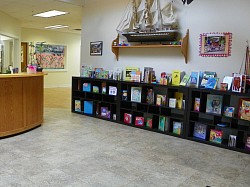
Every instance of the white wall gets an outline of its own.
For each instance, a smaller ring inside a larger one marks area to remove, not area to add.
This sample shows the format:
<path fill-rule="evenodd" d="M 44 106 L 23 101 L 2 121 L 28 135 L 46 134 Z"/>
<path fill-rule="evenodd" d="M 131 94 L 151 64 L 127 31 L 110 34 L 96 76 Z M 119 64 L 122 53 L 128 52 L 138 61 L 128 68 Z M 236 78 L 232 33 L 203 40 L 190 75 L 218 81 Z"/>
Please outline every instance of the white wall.
<path fill-rule="evenodd" d="M 80 72 L 79 70 L 80 64 L 80 53 L 81 39 L 81 35 L 79 34 L 66 33 L 62 32 L 51 31 L 32 29 L 22 28 L 22 42 L 43 42 L 43 41 L 49 44 L 54 44 L 65 45 L 67 46 L 66 67 L 66 71 L 48 71 L 44 70 L 44 72 L 48 72 L 48 74 L 45 78 L 45 87 L 69 87 L 71 86 L 71 82 L 72 76 L 79 76 Z"/>
<path fill-rule="evenodd" d="M 82 37 L 82 45 L 81 52 L 82 58 L 81 63 L 91 65 L 94 67 L 103 67 L 106 69 L 112 69 L 117 66 L 125 67 L 128 66 L 134 66 L 141 67 L 150 66 L 155 69 L 158 76 L 163 71 L 170 72 L 175 69 L 179 69 L 189 73 L 193 70 L 207 70 L 216 71 L 220 79 L 226 75 L 231 75 L 232 72 L 238 72 L 245 54 L 246 40 L 250 40 L 250 25 L 247 20 L 250 16 L 249 6 L 250 8 L 250 0 L 244 0 L 239 1 L 231 0 L 195 0 L 189 5 L 182 5 L 181 0 L 175 0 L 174 2 L 178 9 L 180 25 L 180 31 L 183 36 L 188 28 L 190 30 L 188 60 L 188 64 L 185 64 L 184 58 L 178 49 L 169 48 L 159 49 L 124 49 L 120 50 L 120 55 L 118 63 L 114 55 L 111 50 L 111 42 L 117 37 L 116 28 L 126 7 L 128 0 L 97 0 L 99 1 L 90 2 L 85 5 L 83 12 Z M 199 38 L 200 34 L 211 32 L 232 32 L 232 52 L 230 57 L 203 57 L 199 56 Z M 104 41 L 103 56 L 89 56 L 89 43 L 92 41 Z"/>

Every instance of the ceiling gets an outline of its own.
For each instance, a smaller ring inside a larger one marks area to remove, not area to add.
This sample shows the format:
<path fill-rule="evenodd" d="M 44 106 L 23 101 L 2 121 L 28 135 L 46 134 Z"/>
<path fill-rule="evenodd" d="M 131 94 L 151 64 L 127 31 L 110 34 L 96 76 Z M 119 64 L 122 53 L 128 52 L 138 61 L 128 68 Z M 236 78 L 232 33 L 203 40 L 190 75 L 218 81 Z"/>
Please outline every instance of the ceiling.
<path fill-rule="evenodd" d="M 55 31 L 69 32 L 74 33 L 80 33 L 81 26 L 82 22 L 82 16 L 83 8 L 86 2 L 91 0 L 0 0 L 0 10 L 8 15 L 17 19 L 21 22 L 21 27 L 25 28 L 44 29 L 44 27 L 54 25 L 67 25 L 70 27 L 59 29 L 55 29 Z M 65 15 L 49 18 L 41 18 L 32 16 L 33 14 L 40 13 L 46 11 L 53 10 L 57 10 L 69 12 L 70 13 Z"/>

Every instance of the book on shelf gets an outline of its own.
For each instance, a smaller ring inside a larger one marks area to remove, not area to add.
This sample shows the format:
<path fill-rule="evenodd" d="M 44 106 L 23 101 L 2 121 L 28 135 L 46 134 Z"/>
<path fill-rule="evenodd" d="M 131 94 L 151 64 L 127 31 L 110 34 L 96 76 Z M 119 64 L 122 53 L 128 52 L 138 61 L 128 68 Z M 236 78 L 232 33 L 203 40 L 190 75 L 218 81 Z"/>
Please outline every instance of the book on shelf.
<path fill-rule="evenodd" d="M 153 119 L 150 117 L 149 116 L 146 120 L 146 127 L 151 128 L 152 128 L 153 123 Z"/>
<path fill-rule="evenodd" d="M 164 132 L 165 130 L 166 117 L 164 116 L 160 116 L 159 119 L 159 123 L 158 128 L 159 130 Z"/>
<path fill-rule="evenodd" d="M 142 95 L 141 91 L 142 93 L 142 88 L 140 87 L 131 87 L 131 101 L 134 102 L 141 102 L 141 93 Z"/>
<path fill-rule="evenodd" d="M 182 86 L 186 86 L 187 85 L 190 78 L 190 75 L 186 74 L 185 74 L 182 79 L 179 85 Z"/>
<path fill-rule="evenodd" d="M 245 87 L 244 84 L 244 79 L 245 75 L 237 73 L 233 73 L 232 88 L 232 92 L 240 92 L 238 93 L 244 92 Z"/>
<path fill-rule="evenodd" d="M 189 87 L 193 87 L 197 88 L 199 83 L 199 72 L 197 71 L 193 71 L 192 73 L 191 71 L 190 78 L 188 84 Z"/>
<path fill-rule="evenodd" d="M 223 132 L 221 130 L 211 129 L 210 132 L 210 139 L 209 137 L 210 142 L 218 143 L 221 144 L 222 142 L 222 138 Z"/>
<path fill-rule="evenodd" d="M 106 94 L 106 82 L 102 82 L 101 86 L 102 88 L 102 94 Z"/>
<path fill-rule="evenodd" d="M 102 78 L 102 72 L 105 70 L 102 68 L 94 68 L 95 74 L 95 78 L 100 79 Z"/>
<path fill-rule="evenodd" d="M 144 117 L 138 116 L 136 116 L 135 119 L 135 126 L 144 126 Z"/>
<path fill-rule="evenodd" d="M 92 92 L 95 93 L 99 93 L 99 87 L 97 86 L 93 86 L 92 90 L 93 88 Z"/>
<path fill-rule="evenodd" d="M 143 81 L 145 83 L 150 83 L 149 80 L 149 75 L 150 71 L 153 71 L 153 68 L 151 67 L 144 67 Z"/>
<path fill-rule="evenodd" d="M 83 86 L 82 91 L 89 92 L 91 92 L 91 83 L 83 83 Z"/>
<path fill-rule="evenodd" d="M 234 115 L 234 113 L 235 107 L 225 106 L 224 109 L 223 115 L 227 117 L 233 117 Z"/>
<path fill-rule="evenodd" d="M 80 76 L 83 77 L 90 77 L 90 70 L 91 72 L 93 68 L 92 67 L 92 66 L 85 65 L 81 65 L 81 71 Z"/>
<path fill-rule="evenodd" d="M 84 101 L 84 113 L 87 114 L 93 114 L 93 101 Z"/>
<path fill-rule="evenodd" d="M 108 70 L 104 70 L 103 72 L 102 70 L 101 77 L 103 79 L 109 79 L 109 75 L 110 71 Z"/>
<path fill-rule="evenodd" d="M 101 107 L 101 117 L 106 118 L 110 118 L 110 110 L 109 112 L 108 107 Z"/>
<path fill-rule="evenodd" d="M 117 95 L 117 87 L 113 86 L 109 86 L 109 95 Z"/>
<path fill-rule="evenodd" d="M 208 71 L 204 71 L 202 77 L 200 85 L 200 88 L 206 88 L 207 83 L 209 78 L 215 78 L 216 76 L 216 72 Z M 214 82 L 215 81 L 211 81 L 215 79 L 211 79 L 210 82 Z"/>
<path fill-rule="evenodd" d="M 126 113 L 124 113 L 124 123 L 129 124 L 133 123 L 132 122 L 132 114 Z"/>
<path fill-rule="evenodd" d="M 169 132 L 170 128 L 170 118 L 169 117 L 165 117 L 165 129 L 163 129 L 167 132 Z"/>
<path fill-rule="evenodd" d="M 116 80 L 122 80 L 123 78 L 123 68 L 121 67 L 114 67 L 113 74 L 113 79 Z"/>
<path fill-rule="evenodd" d="M 159 106 L 165 106 L 166 104 L 166 95 L 158 94 L 156 96 L 156 105 Z"/>
<path fill-rule="evenodd" d="M 237 136 L 235 135 L 229 135 L 228 146 L 229 147 L 236 147 L 237 141 Z"/>
<path fill-rule="evenodd" d="M 141 82 L 141 71 L 131 71 L 130 75 L 131 77 L 130 81 L 133 82 Z"/>
<path fill-rule="evenodd" d="M 195 122 L 194 127 L 193 136 L 196 138 L 203 139 L 201 140 L 206 140 L 207 126 L 207 125 L 197 122 Z"/>
<path fill-rule="evenodd" d="M 228 83 L 225 83 L 221 82 L 220 85 L 220 90 L 223 91 L 227 91 L 228 89 Z"/>
<path fill-rule="evenodd" d="M 81 112 L 81 100 L 75 100 L 75 111 L 77 112 Z"/>
<path fill-rule="evenodd" d="M 233 77 L 231 76 L 225 76 L 223 79 L 222 83 L 226 83 L 227 85 L 227 90 L 231 90 L 231 86 L 233 81 Z"/>
<path fill-rule="evenodd" d="M 177 100 L 176 98 L 169 98 L 169 107 L 172 108 L 176 108 Z"/>
<path fill-rule="evenodd" d="M 174 121 L 173 122 L 173 134 L 181 135 L 182 131 L 182 122 Z"/>
<path fill-rule="evenodd" d="M 209 77 L 204 87 L 204 88 L 209 89 L 216 89 L 219 78 L 215 77 Z"/>
<path fill-rule="evenodd" d="M 172 85 L 177 86 L 179 86 L 182 79 L 184 75 L 184 72 L 182 72 L 179 70 L 173 70 L 172 73 Z"/>
<path fill-rule="evenodd" d="M 149 83 L 156 83 L 156 77 L 154 69 L 153 71 L 152 69 L 149 73 Z"/>
<path fill-rule="evenodd" d="M 247 136 L 245 143 L 245 150 L 250 151 L 250 136 Z"/>
<path fill-rule="evenodd" d="M 194 102 L 194 109 L 192 110 L 199 112 L 200 110 L 200 98 L 195 97 Z"/>
<path fill-rule="evenodd" d="M 150 88 L 148 88 L 147 91 L 146 102 L 149 104 L 154 104 L 154 90 Z"/>
<path fill-rule="evenodd" d="M 250 121 L 250 99 L 248 98 L 241 98 L 239 101 L 239 107 L 238 116 L 241 120 L 242 119 Z"/>
<path fill-rule="evenodd" d="M 223 96 L 221 95 L 208 94 L 207 96 L 206 109 L 206 113 L 216 114 L 221 115 L 222 105 L 223 100 Z"/>
<path fill-rule="evenodd" d="M 140 71 L 140 68 L 138 67 L 125 67 L 125 81 L 131 81 L 131 72 L 133 71 L 137 72 L 135 71 Z"/>
<path fill-rule="evenodd" d="M 174 96 L 176 100 L 176 108 L 180 109 L 184 108 L 182 107 L 183 105 L 183 93 L 181 92 L 176 92 L 175 91 Z"/>
<path fill-rule="evenodd" d="M 127 95 L 127 93 L 128 95 L 127 90 L 122 90 L 122 100 L 127 100 L 128 99 Z"/>

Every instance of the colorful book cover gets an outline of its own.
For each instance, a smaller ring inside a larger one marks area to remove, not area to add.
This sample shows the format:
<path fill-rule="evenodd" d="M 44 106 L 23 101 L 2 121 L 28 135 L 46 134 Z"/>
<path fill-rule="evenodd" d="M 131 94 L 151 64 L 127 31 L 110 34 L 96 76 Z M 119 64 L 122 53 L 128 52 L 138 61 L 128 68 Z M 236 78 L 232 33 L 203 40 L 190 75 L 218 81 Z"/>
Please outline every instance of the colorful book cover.
<path fill-rule="evenodd" d="M 144 126 L 144 117 L 136 116 L 135 121 L 135 126 Z"/>
<path fill-rule="evenodd" d="M 228 146 L 229 147 L 236 147 L 237 141 L 237 136 L 235 135 L 229 135 Z"/>
<path fill-rule="evenodd" d="M 101 72 L 101 78 L 104 79 L 109 79 L 109 72 L 111 71 L 107 70 L 105 70 Z"/>
<path fill-rule="evenodd" d="M 221 145 L 222 141 L 222 136 L 223 134 L 221 130 L 219 130 L 211 129 L 210 132 L 210 141 L 216 143 L 220 143 Z"/>
<path fill-rule="evenodd" d="M 174 121 L 173 124 L 173 133 L 179 135 L 181 135 L 182 127 L 182 122 L 180 122 Z"/>
<path fill-rule="evenodd" d="M 186 86 L 187 85 L 190 78 L 190 76 L 191 75 L 185 74 L 181 81 L 179 85 L 182 86 Z"/>
<path fill-rule="evenodd" d="M 75 111 L 77 112 L 81 112 L 81 101 L 79 100 L 75 100 Z"/>
<path fill-rule="evenodd" d="M 227 90 L 230 90 L 231 88 L 231 86 L 233 81 L 233 77 L 231 76 L 225 76 L 223 79 L 222 83 L 227 83 Z"/>
<path fill-rule="evenodd" d="M 149 83 L 149 72 L 154 70 L 153 69 L 152 67 L 144 67 L 143 81 L 145 83 Z"/>
<path fill-rule="evenodd" d="M 131 71 L 130 76 L 131 74 L 131 81 L 134 82 L 141 82 L 141 71 Z"/>
<path fill-rule="evenodd" d="M 93 114 L 93 101 L 84 101 L 84 113 L 87 114 Z"/>
<path fill-rule="evenodd" d="M 127 90 L 122 90 L 122 100 L 127 100 L 128 99 L 127 96 Z"/>
<path fill-rule="evenodd" d="M 176 92 L 175 91 L 174 96 L 176 100 L 176 108 L 181 109 L 182 109 L 183 101 L 183 93 L 181 92 Z"/>
<path fill-rule="evenodd" d="M 100 79 L 102 78 L 102 74 L 103 68 L 94 68 L 95 74 L 95 78 Z"/>
<path fill-rule="evenodd" d="M 176 108 L 177 100 L 176 98 L 169 98 L 169 107 L 172 108 Z"/>
<path fill-rule="evenodd" d="M 245 143 L 245 150 L 250 151 L 250 136 L 248 136 Z"/>
<path fill-rule="evenodd" d="M 158 128 L 160 131 L 164 131 L 165 130 L 165 126 L 166 118 L 165 116 L 160 116 L 159 119 L 159 124 Z"/>
<path fill-rule="evenodd" d="M 148 117 L 146 123 L 146 127 L 151 128 L 152 128 L 153 120 L 152 118 Z"/>
<path fill-rule="evenodd" d="M 124 123 L 129 124 L 133 123 L 132 122 L 132 114 L 126 113 L 124 113 Z"/>
<path fill-rule="evenodd" d="M 159 106 L 165 106 L 166 104 L 166 95 L 157 94 L 156 97 L 156 105 Z"/>
<path fill-rule="evenodd" d="M 227 91 L 228 89 L 228 83 L 222 83 L 224 82 L 220 83 L 220 90 L 223 91 Z"/>
<path fill-rule="evenodd" d="M 101 107 L 101 117 L 108 118 L 109 116 L 109 112 L 108 107 Z"/>
<path fill-rule="evenodd" d="M 92 89 L 93 93 L 99 93 L 99 87 L 97 86 L 93 86 L 93 91 Z"/>
<path fill-rule="evenodd" d="M 116 80 L 122 80 L 123 76 L 123 68 L 121 67 L 115 67 L 113 73 L 113 79 Z"/>
<path fill-rule="evenodd" d="M 154 93 L 153 89 L 147 89 L 146 103 L 147 102 L 149 104 L 153 104 L 154 102 Z"/>
<path fill-rule="evenodd" d="M 102 82 L 102 94 L 106 94 L 106 82 Z"/>
<path fill-rule="evenodd" d="M 234 107 L 230 107 L 226 106 L 225 108 L 224 106 L 224 110 L 223 115 L 227 117 L 233 117 L 234 116 L 234 112 L 235 108 Z"/>
<path fill-rule="evenodd" d="M 217 84 L 219 79 L 216 77 L 209 77 L 204 87 L 207 89 L 216 89 Z"/>
<path fill-rule="evenodd" d="M 242 92 L 242 82 L 243 78 L 242 74 L 234 73 L 233 74 L 232 88 L 232 92 Z"/>
<path fill-rule="evenodd" d="M 210 78 L 215 78 L 216 76 L 216 72 L 209 71 L 205 71 L 203 74 L 200 86 L 200 88 L 205 88 L 207 84 L 208 79 Z M 209 80 L 211 81 L 213 79 Z"/>
<path fill-rule="evenodd" d="M 109 95 L 117 95 L 117 87 L 113 86 L 109 86 Z"/>
<path fill-rule="evenodd" d="M 195 98 L 194 103 L 194 111 L 195 111 L 199 112 L 200 110 L 200 98 Z"/>
<path fill-rule="evenodd" d="M 131 87 L 131 101 L 134 102 L 141 102 L 141 94 L 142 88 L 140 87 Z"/>
<path fill-rule="evenodd" d="M 250 121 L 250 102 L 249 98 L 242 98 L 241 100 L 240 98 L 239 113 L 239 118 L 242 119 Z"/>
<path fill-rule="evenodd" d="M 189 86 L 192 87 L 198 87 L 199 81 L 199 72 L 191 72 L 190 78 L 189 81 Z"/>
<path fill-rule="evenodd" d="M 172 73 L 172 85 L 177 86 L 179 86 L 181 79 L 181 74 L 180 70 L 173 70 Z"/>
<path fill-rule="evenodd" d="M 208 94 L 207 97 L 206 109 L 206 113 L 209 113 L 221 115 L 222 105 L 223 100 L 223 96 L 222 95 L 218 95 Z"/>
<path fill-rule="evenodd" d="M 140 68 L 138 67 L 126 67 L 125 70 L 125 81 L 131 81 L 131 72 L 133 71 L 137 72 L 135 71 L 140 71 Z"/>
<path fill-rule="evenodd" d="M 196 122 L 195 121 L 193 135 L 194 137 L 199 138 L 205 140 L 206 138 L 207 129 L 207 125 Z"/>
<path fill-rule="evenodd" d="M 91 83 L 83 83 L 83 91 L 88 92 L 92 91 L 91 90 Z"/>

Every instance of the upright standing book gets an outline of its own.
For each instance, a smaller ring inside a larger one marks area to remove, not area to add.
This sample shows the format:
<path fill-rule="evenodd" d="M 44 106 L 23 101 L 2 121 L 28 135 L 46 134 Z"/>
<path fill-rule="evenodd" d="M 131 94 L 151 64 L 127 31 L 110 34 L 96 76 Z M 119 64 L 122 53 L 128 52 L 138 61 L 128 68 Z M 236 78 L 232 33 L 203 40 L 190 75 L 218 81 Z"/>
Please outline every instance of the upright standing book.
<path fill-rule="evenodd" d="M 144 117 L 138 116 L 136 116 L 135 121 L 135 126 L 144 126 Z"/>
<path fill-rule="evenodd" d="M 140 87 L 131 87 L 131 101 L 136 102 L 141 102 L 141 96 L 142 88 Z"/>
<path fill-rule="evenodd" d="M 199 72 L 191 72 L 190 78 L 189 81 L 189 86 L 192 87 L 196 87 L 197 89 L 199 82 Z"/>
<path fill-rule="evenodd" d="M 176 101 L 176 108 L 181 109 L 182 109 L 183 99 L 183 93 L 181 92 L 175 92 L 174 94 Z"/>
<path fill-rule="evenodd" d="M 219 116 L 221 113 L 222 107 L 223 97 L 222 95 L 218 95 L 208 94 L 207 97 L 206 109 L 206 113 L 218 114 Z"/>
<path fill-rule="evenodd" d="M 77 112 L 81 112 L 81 101 L 79 100 L 75 100 L 75 111 Z"/>
<path fill-rule="evenodd" d="M 172 73 L 172 85 L 177 86 L 179 86 L 181 79 L 181 74 L 180 70 L 173 70 Z"/>
<path fill-rule="evenodd" d="M 181 135 L 182 129 L 182 122 L 180 122 L 174 121 L 173 124 L 173 133 L 179 135 Z"/>
<path fill-rule="evenodd" d="M 200 86 L 200 88 L 206 88 L 207 82 L 209 78 L 215 78 L 216 76 L 216 72 L 209 71 L 205 71 L 203 74 Z"/>
<path fill-rule="evenodd" d="M 146 102 L 149 104 L 153 104 L 154 102 L 154 93 L 153 89 L 150 88 L 148 89 L 147 90 Z"/>
<path fill-rule="evenodd" d="M 186 86 L 187 85 L 190 78 L 190 75 L 186 74 L 185 74 L 180 83 L 180 86 Z"/>
<path fill-rule="evenodd" d="M 210 141 L 213 142 L 221 144 L 222 142 L 222 131 L 221 130 L 211 129 L 210 132 Z"/>
<path fill-rule="evenodd" d="M 87 114 L 93 114 L 93 101 L 84 101 L 84 113 Z"/>
<path fill-rule="evenodd" d="M 159 119 L 159 124 L 158 128 L 160 131 L 164 131 L 165 129 L 166 117 L 164 116 L 160 116 Z"/>
<path fill-rule="evenodd" d="M 83 91 L 88 92 L 92 91 L 91 90 L 91 83 L 83 83 Z"/>
<path fill-rule="evenodd" d="M 206 138 L 207 129 L 207 125 L 197 122 L 195 122 L 194 127 L 193 136 L 200 139 L 205 140 Z"/>

